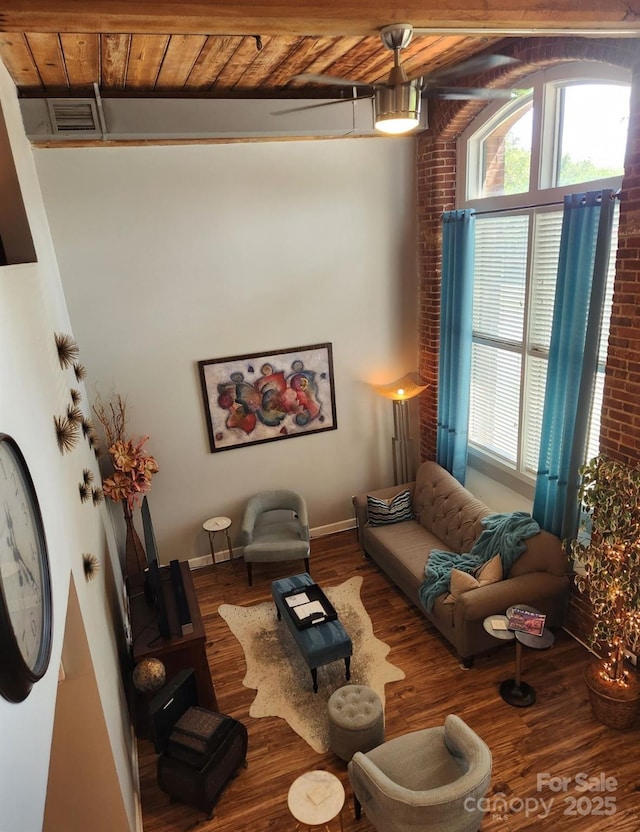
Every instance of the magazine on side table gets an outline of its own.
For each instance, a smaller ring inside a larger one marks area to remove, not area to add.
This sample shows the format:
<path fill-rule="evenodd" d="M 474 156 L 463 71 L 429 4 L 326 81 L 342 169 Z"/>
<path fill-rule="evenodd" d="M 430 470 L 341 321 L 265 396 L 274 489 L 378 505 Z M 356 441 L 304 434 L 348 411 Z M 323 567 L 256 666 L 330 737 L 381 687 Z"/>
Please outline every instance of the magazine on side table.
<path fill-rule="evenodd" d="M 546 619 L 546 615 L 538 612 L 533 612 L 516 607 L 515 606 L 512 610 L 508 620 L 508 628 L 514 631 L 518 631 L 532 635 L 539 636 L 543 635 Z"/>

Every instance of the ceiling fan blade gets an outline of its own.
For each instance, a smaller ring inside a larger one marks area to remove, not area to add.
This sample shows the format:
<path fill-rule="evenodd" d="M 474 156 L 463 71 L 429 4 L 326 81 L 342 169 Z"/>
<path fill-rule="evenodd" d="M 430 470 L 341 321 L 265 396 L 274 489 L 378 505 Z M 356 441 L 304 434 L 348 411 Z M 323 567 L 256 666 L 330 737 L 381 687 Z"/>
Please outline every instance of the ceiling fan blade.
<path fill-rule="evenodd" d="M 303 73 L 292 76 L 291 81 L 302 81 L 308 83 L 314 83 L 325 86 L 329 85 L 338 86 L 361 87 L 371 88 L 375 85 L 334 76 L 311 73 Z"/>
<path fill-rule="evenodd" d="M 365 100 L 372 96 L 360 96 L 356 97 L 353 97 L 321 102 L 317 104 L 300 106 L 301 107 L 294 107 L 276 111 L 272 111 L 270 115 L 280 115 L 325 107 L 335 105 L 341 103 L 349 103 L 355 101 Z"/>
<path fill-rule="evenodd" d="M 424 77 L 426 82 L 441 81 L 445 81 L 478 72 L 491 70 L 501 67 L 519 63 L 517 59 L 504 55 L 495 54 L 491 55 L 481 55 L 475 56 L 461 63 L 451 67 L 436 71 Z"/>
<path fill-rule="evenodd" d="M 483 88 L 447 87 L 441 87 L 428 85 L 423 92 L 423 97 L 428 97 L 451 100 L 474 100 L 512 99 L 516 96 L 516 92 L 511 89 Z"/>

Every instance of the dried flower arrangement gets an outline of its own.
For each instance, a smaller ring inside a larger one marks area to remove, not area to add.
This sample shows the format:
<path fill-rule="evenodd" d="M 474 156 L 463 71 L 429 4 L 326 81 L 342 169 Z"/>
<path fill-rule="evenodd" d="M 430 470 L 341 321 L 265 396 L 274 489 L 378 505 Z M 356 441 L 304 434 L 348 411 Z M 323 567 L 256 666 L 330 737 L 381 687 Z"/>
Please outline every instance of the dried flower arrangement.
<path fill-rule="evenodd" d="M 153 475 L 159 471 L 156 460 L 143 449 L 149 437 L 145 436 L 136 441 L 127 437 L 127 399 L 119 394 L 114 394 L 106 403 L 98 393 L 93 408 L 93 412 L 103 429 L 114 470 L 113 474 L 102 481 L 102 489 L 92 488 L 91 493 L 94 505 L 105 496 L 122 504 L 127 531 L 125 555 L 125 570 L 130 593 L 140 589 L 143 583 L 146 560 L 144 550 L 134 527 L 132 514 L 134 509 L 139 505 L 143 495 L 150 490 Z"/>
<path fill-rule="evenodd" d="M 152 477 L 159 470 L 156 460 L 143 449 L 149 437 L 145 436 L 137 441 L 126 437 L 127 413 L 127 399 L 119 394 L 115 394 L 107 403 L 98 394 L 93 409 L 94 413 L 104 430 L 109 452 L 114 469 L 112 476 L 103 479 L 102 488 L 105 495 L 115 502 L 122 502 L 131 510 L 139 505 L 143 495 L 150 490 Z"/>

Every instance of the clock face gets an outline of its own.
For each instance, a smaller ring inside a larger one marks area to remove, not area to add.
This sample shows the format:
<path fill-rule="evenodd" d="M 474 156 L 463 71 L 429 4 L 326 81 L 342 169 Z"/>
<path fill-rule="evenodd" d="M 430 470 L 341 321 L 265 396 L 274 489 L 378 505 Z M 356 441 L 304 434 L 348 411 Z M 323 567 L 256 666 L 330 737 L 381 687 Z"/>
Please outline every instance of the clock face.
<path fill-rule="evenodd" d="M 33 684 L 44 675 L 49 662 L 52 618 L 50 576 L 45 536 L 36 493 L 25 460 L 13 439 L 5 434 L 0 434 L 0 693 L 11 701 L 20 701 L 27 696 Z"/>

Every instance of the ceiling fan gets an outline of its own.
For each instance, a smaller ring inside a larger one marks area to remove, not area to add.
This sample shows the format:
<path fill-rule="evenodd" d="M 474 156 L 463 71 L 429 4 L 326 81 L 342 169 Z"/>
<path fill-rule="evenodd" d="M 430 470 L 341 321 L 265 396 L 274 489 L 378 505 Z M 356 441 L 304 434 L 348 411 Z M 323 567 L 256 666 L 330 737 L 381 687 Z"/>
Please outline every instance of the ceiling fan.
<path fill-rule="evenodd" d="M 400 61 L 400 52 L 411 42 L 414 27 L 410 24 L 392 24 L 381 29 L 380 34 L 383 45 L 394 53 L 394 64 L 386 82 L 368 83 L 322 74 L 304 73 L 293 76 L 292 80 L 353 89 L 353 96 L 313 105 L 282 110 L 273 114 L 281 114 L 349 102 L 365 98 L 374 99 L 375 127 L 382 132 L 393 134 L 406 133 L 419 125 L 422 99 L 431 97 L 443 99 L 466 100 L 489 100 L 499 98 L 508 99 L 514 97 L 514 91 L 507 89 L 460 87 L 446 85 L 453 79 L 476 72 L 492 69 L 517 63 L 517 60 L 503 55 L 484 55 L 473 57 L 455 66 L 409 80 Z M 367 92 L 363 95 L 357 95 L 357 88 Z"/>

